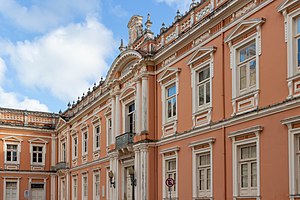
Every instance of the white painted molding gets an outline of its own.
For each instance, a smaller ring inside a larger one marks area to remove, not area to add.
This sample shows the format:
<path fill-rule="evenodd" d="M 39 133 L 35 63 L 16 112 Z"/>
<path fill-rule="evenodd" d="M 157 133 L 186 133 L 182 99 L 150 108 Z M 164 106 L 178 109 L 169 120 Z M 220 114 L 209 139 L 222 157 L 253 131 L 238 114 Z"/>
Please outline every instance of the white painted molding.
<path fill-rule="evenodd" d="M 160 150 L 160 154 L 171 153 L 172 152 L 176 152 L 180 150 L 180 147 L 176 146 L 175 147 L 165 148 L 167 149 Z"/>
<path fill-rule="evenodd" d="M 231 138 L 238 136 L 239 136 L 250 133 L 259 133 L 263 130 L 263 126 L 262 126 L 256 125 L 258 126 L 255 126 L 248 128 L 232 132 L 229 133 L 228 137 Z"/>

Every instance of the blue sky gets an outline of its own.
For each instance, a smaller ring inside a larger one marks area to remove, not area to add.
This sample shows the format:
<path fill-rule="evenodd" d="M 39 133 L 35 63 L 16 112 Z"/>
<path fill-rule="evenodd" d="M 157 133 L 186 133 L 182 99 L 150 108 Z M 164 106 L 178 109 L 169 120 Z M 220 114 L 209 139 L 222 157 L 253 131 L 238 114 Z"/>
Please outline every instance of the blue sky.
<path fill-rule="evenodd" d="M 136 14 L 144 17 L 144 22 L 149 12 L 153 23 L 152 30 L 157 35 L 163 21 L 167 25 L 171 24 L 178 9 L 183 13 L 188 7 L 192 0 L 42 0 L 0 0 L 0 107 L 5 107 L 32 110 L 54 112 L 67 109 L 67 102 L 76 101 L 78 97 L 96 82 L 99 82 L 100 78 L 105 76 L 114 58 L 119 54 L 118 48 L 121 38 L 127 43 L 128 35 L 127 24 L 131 16 Z"/>

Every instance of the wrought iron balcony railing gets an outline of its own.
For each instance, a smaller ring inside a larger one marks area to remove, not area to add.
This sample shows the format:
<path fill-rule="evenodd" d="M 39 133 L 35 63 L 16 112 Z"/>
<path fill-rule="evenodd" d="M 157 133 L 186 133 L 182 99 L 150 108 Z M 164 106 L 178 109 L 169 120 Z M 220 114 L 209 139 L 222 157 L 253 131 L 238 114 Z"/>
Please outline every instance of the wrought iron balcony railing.
<path fill-rule="evenodd" d="M 123 134 L 116 137 L 116 148 L 117 150 L 125 148 L 129 145 L 133 144 L 133 140 L 135 133 L 127 132 Z"/>

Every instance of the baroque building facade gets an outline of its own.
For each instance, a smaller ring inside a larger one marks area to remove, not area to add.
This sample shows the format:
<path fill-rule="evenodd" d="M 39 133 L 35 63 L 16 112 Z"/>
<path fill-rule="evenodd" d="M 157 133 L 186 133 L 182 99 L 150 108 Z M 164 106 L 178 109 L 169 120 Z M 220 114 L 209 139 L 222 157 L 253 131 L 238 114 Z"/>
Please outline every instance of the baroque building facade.
<path fill-rule="evenodd" d="M 119 56 L 113 62 L 106 77 L 61 113 L 56 114 L 0 108 L 0 143 L 0 171 L 1 175 L 0 188 L 0 199 L 95 200 L 154 200 L 158 199 L 245 200 L 293 200 L 300 199 L 300 14 L 300 2 L 296 0 L 203 0 L 198 2 L 192 1 L 188 12 L 182 15 L 178 12 L 172 25 L 166 28 L 164 24 L 156 37 L 151 30 L 152 23 L 149 14 L 143 29 L 143 17 L 137 15 L 132 17 L 128 23 L 129 39 L 126 47 L 121 43 Z"/>

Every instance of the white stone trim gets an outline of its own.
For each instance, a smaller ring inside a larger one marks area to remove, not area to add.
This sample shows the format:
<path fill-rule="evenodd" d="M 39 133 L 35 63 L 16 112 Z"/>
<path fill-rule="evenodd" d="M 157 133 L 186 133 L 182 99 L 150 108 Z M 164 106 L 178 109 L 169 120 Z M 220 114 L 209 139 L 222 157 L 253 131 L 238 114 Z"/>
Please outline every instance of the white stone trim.
<path fill-rule="evenodd" d="M 280 122 L 288 127 L 288 146 L 289 170 L 289 192 L 290 200 L 294 200 L 296 197 L 300 197 L 300 191 L 298 191 L 297 184 L 296 175 L 295 162 L 296 164 L 295 155 L 295 147 L 296 149 L 295 142 L 295 137 L 300 134 L 300 128 L 294 128 L 292 127 L 293 123 L 298 122 L 300 122 L 300 116 L 293 116 L 295 117 L 286 118 Z"/>
<path fill-rule="evenodd" d="M 165 148 L 167 149 L 160 150 L 160 154 L 171 153 L 172 152 L 176 152 L 180 150 L 180 147 L 176 146 L 175 147 Z"/>
<path fill-rule="evenodd" d="M 192 179 L 193 195 L 193 199 L 204 198 L 206 198 L 212 200 L 213 198 L 213 176 L 214 172 L 213 167 L 213 151 L 212 144 L 215 142 L 215 138 L 209 137 L 211 138 L 208 138 L 192 142 L 188 146 L 192 148 Z M 204 153 L 210 153 L 210 161 L 211 177 L 210 196 L 198 196 L 197 187 L 197 182 L 198 178 L 197 173 L 197 156 Z M 197 149 L 194 148 L 199 145 L 203 145 L 204 144 L 209 144 L 209 147 L 205 148 Z"/>
<path fill-rule="evenodd" d="M 240 147 L 248 144 L 255 144 L 256 146 L 256 150 L 257 170 L 257 186 L 256 195 L 252 196 L 248 196 L 248 198 L 255 198 L 256 200 L 260 200 L 260 134 L 264 127 L 260 126 L 254 126 L 249 128 L 233 132 L 230 133 L 228 137 L 232 138 L 232 164 L 233 184 L 233 198 L 234 200 L 245 197 L 240 195 L 239 183 L 239 179 L 240 175 L 238 175 L 238 161 L 239 163 L 238 155 L 238 151 Z M 254 133 L 255 137 L 245 139 L 241 140 L 236 140 L 235 137 L 238 136 L 244 135 L 250 133 Z"/>
<path fill-rule="evenodd" d="M 3 183 L 3 199 L 6 199 L 6 182 L 17 182 L 17 199 L 15 200 L 19 200 L 20 196 L 20 181 L 21 177 L 2 177 L 4 178 Z"/>
<path fill-rule="evenodd" d="M 176 163 L 176 179 L 175 184 L 176 190 L 175 199 L 178 198 L 178 183 L 179 185 L 178 176 L 178 150 L 175 150 L 175 155 L 167 156 L 165 156 L 163 152 L 161 155 L 162 155 L 162 183 L 163 199 L 168 198 L 168 193 L 166 191 L 166 187 L 165 183 L 166 177 L 166 162 L 170 161 L 171 160 L 175 159 Z M 174 152 L 174 149 L 173 151 L 170 152 Z"/>
<path fill-rule="evenodd" d="M 100 200 L 101 196 L 100 194 L 101 192 L 100 188 L 101 190 L 100 184 L 101 186 L 101 181 L 100 170 L 98 169 L 99 170 L 95 170 L 93 173 L 93 200 Z M 96 180 L 96 175 L 99 175 L 99 189 L 98 187 L 99 191 L 99 198 L 96 198 L 96 190 L 95 186 Z"/>

